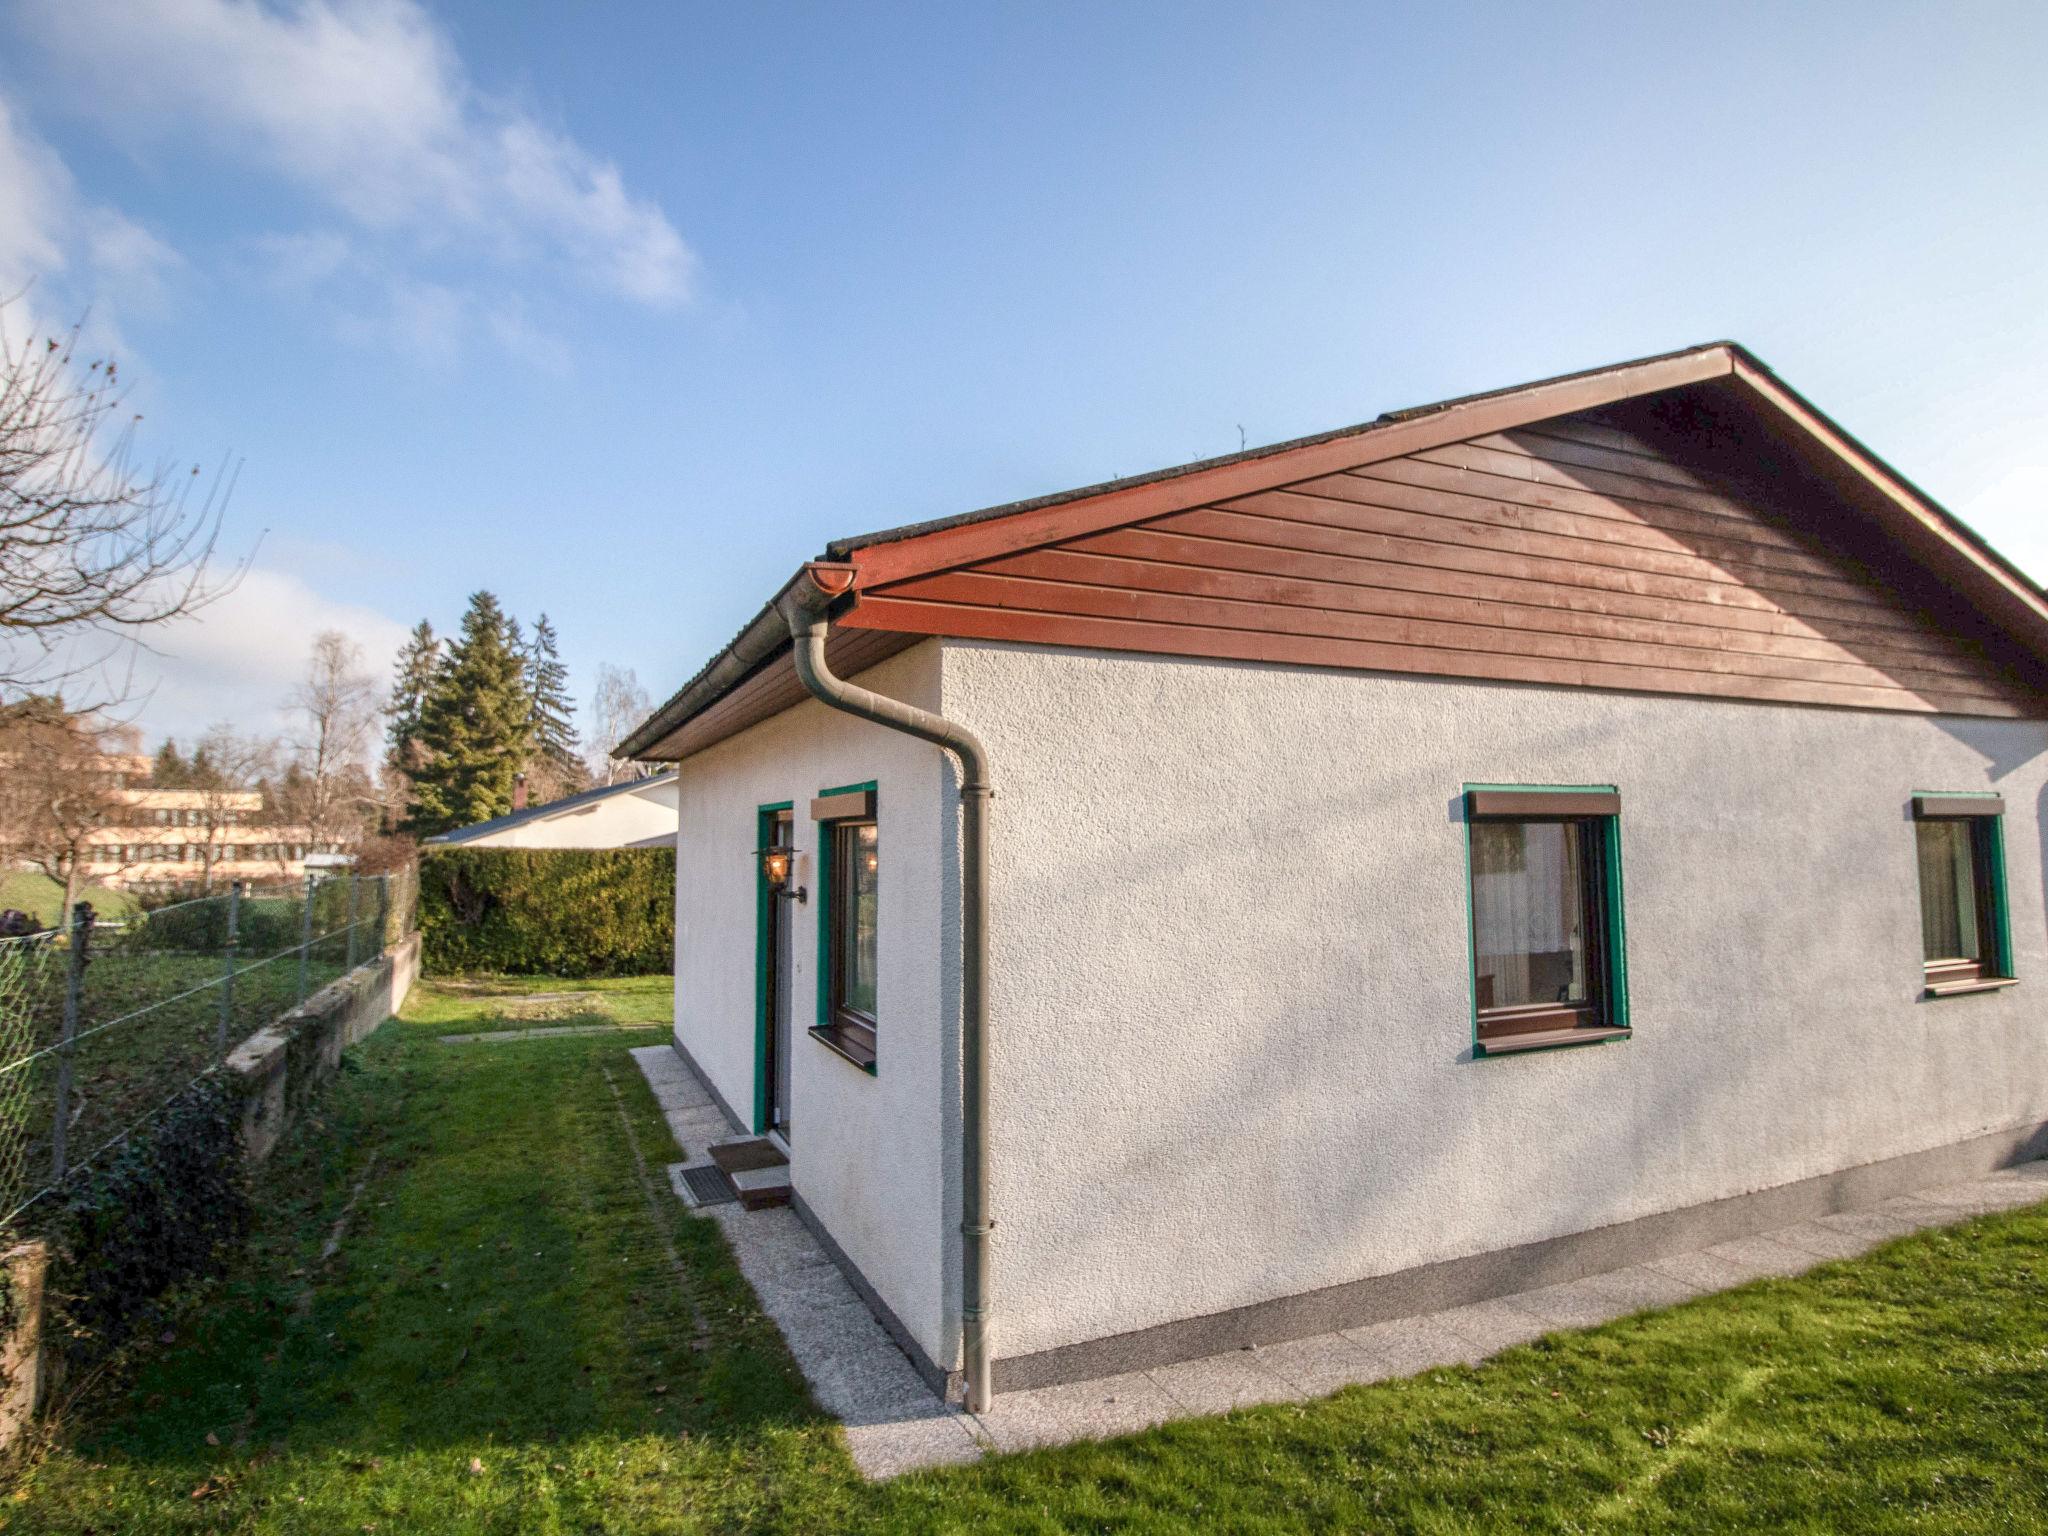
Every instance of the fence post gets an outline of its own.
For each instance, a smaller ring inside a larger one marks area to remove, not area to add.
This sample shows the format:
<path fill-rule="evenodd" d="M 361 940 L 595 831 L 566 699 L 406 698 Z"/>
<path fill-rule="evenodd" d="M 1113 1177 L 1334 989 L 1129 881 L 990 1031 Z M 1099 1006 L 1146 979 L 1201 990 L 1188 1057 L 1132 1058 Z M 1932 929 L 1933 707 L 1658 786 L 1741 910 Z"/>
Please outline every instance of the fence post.
<path fill-rule="evenodd" d="M 312 941 L 314 896 L 317 877 L 310 869 L 306 874 L 302 920 L 302 936 L 299 951 L 297 986 L 298 1004 L 303 1005 L 308 994 L 310 946 Z"/>
<path fill-rule="evenodd" d="M 356 968 L 358 952 L 358 937 L 357 930 L 359 903 L 359 876 L 352 867 L 349 877 L 348 929 L 346 952 L 346 971 L 351 972 Z"/>
<path fill-rule="evenodd" d="M 234 978 L 236 970 L 238 935 L 238 911 L 243 882 L 237 879 L 230 881 L 228 897 L 225 950 L 225 966 L 222 978 L 219 1017 L 216 1034 L 216 1060 L 222 1060 L 226 1055 L 232 1021 Z"/>
<path fill-rule="evenodd" d="M 80 901 L 72 909 L 71 941 L 62 1025 L 61 1045 L 58 1059 L 52 1143 L 52 1184 L 61 1184 L 68 1173 L 67 1139 L 74 1058 L 82 996 L 82 982 L 95 912 L 89 902 Z"/>

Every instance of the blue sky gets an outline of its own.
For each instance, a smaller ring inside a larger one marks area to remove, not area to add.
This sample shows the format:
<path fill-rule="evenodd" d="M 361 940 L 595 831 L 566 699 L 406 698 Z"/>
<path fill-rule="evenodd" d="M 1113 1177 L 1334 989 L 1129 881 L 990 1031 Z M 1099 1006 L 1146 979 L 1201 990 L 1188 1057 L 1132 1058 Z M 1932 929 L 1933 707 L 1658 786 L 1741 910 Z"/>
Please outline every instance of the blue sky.
<path fill-rule="evenodd" d="M 152 449 L 245 460 L 226 536 L 256 567 L 231 599 L 161 641 L 144 726 L 188 735 L 216 717 L 264 727 L 318 627 L 339 623 L 381 659 L 419 616 L 445 629 L 477 586 L 555 622 L 580 691 L 600 660 L 632 667 L 658 699 L 698 667 L 794 565 L 835 535 L 969 508 L 1361 420 L 1387 409 L 1722 337 L 1735 337 L 2039 576 L 2048 576 L 2048 92 L 2048 10 L 2034 6 L 603 5 L 221 0 L 0 0 L 0 290 L 35 281 L 9 323 L 90 315 L 130 370 Z"/>

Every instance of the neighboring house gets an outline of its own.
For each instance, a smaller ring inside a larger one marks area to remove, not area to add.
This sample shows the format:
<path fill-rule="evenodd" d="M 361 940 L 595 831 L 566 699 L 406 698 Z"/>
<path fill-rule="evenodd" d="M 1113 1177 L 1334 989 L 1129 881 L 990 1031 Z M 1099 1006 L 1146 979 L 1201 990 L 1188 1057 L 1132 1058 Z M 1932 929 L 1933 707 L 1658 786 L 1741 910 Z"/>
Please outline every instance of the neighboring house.
<path fill-rule="evenodd" d="M 1859 1204 L 2048 1149 L 2047 979 L 2048 605 L 2038 587 L 1736 345 L 1720 344 L 1420 409 L 1277 447 L 834 544 L 621 749 L 678 766 L 676 1041 L 739 1121 L 786 1141 L 795 1200 L 929 1377 L 969 1370 L 970 1394 L 1077 1379 L 1499 1295 Z M 973 858 L 983 798 L 961 796 L 942 725 L 991 782 L 985 863 Z"/>
<path fill-rule="evenodd" d="M 537 806 L 520 806 L 504 816 L 427 838 L 423 846 L 444 846 L 567 849 L 673 848 L 677 824 L 677 782 L 673 774 L 660 774 L 607 786 L 602 786 Z M 515 788 L 515 806 L 524 795 L 523 782 Z"/>
<path fill-rule="evenodd" d="M 133 809 L 123 824 L 101 828 L 91 835 L 92 856 L 82 866 L 85 879 L 117 889 L 176 889 L 201 883 L 210 858 L 215 886 L 234 880 L 259 883 L 301 879 L 307 854 L 337 852 L 338 844 L 314 841 L 308 827 L 274 824 L 265 818 L 261 792 L 157 788 L 151 781 L 151 760 L 145 755 L 118 753 L 104 759 L 119 798 Z"/>

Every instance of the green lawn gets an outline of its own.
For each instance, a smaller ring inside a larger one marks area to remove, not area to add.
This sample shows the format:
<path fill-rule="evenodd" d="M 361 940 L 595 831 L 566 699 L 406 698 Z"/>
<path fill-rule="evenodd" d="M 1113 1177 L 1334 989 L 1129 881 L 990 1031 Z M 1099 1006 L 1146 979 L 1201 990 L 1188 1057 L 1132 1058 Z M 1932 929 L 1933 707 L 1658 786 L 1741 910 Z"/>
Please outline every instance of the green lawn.
<path fill-rule="evenodd" d="M 226 954 L 221 946 L 186 948 L 174 913 L 151 916 L 140 926 L 99 931 L 91 944 L 82 982 L 72 1077 L 70 1155 L 75 1162 L 108 1145 L 172 1093 L 217 1062 L 222 1038 L 230 1048 L 293 1008 L 299 999 L 299 957 L 246 948 L 239 951 L 227 1019 L 221 1015 Z M 61 1039 L 70 957 L 68 944 L 31 941 L 0 956 L 0 1053 L 9 1058 L 55 1045 Z M 4 1113 L 10 1117 L 0 1143 L 13 1152 L 0 1193 L 0 1211 L 47 1180 L 51 1167 L 50 1122 L 54 1111 L 57 1058 L 44 1054 L 23 1070 Z M 317 938 L 306 959 L 306 990 L 315 992 L 347 971 L 346 932 Z M 293 942 L 298 925 L 273 916 L 266 926 L 248 925 L 265 945 Z M 359 938 L 365 954 L 376 941 L 373 932 Z M 248 902 L 252 916 L 275 903 Z"/>
<path fill-rule="evenodd" d="M 668 979 L 421 990 L 404 1018 L 358 1049 L 323 1110 L 271 1168 L 254 1248 L 121 1383 L 105 1390 L 0 1510 L 6 1532 L 456 1532 L 1243 1531 L 2046 1531 L 2048 1512 L 2048 1209 L 1903 1240 L 1860 1260 L 1512 1351 L 1490 1363 L 1070 1448 L 862 1485 L 708 1223 L 635 1174 L 635 1148 L 655 1178 L 677 1154 L 626 1047 L 661 1040 Z M 522 1026 L 538 1007 L 549 1019 L 648 1023 L 648 1030 L 490 1045 L 442 1046 L 436 1034 Z M 349 1234 L 337 1258 L 322 1262 L 322 1245 L 346 1210 Z M 581 998 L 521 1005 L 531 991 L 578 992 Z"/>
<path fill-rule="evenodd" d="M 62 884 L 33 870 L 0 871 L 0 910 L 15 909 L 30 912 L 44 926 L 57 924 L 63 900 Z M 124 918 L 139 909 L 139 905 L 129 893 L 94 885 L 81 890 L 79 899 L 91 902 L 99 916 L 112 919 Z"/>

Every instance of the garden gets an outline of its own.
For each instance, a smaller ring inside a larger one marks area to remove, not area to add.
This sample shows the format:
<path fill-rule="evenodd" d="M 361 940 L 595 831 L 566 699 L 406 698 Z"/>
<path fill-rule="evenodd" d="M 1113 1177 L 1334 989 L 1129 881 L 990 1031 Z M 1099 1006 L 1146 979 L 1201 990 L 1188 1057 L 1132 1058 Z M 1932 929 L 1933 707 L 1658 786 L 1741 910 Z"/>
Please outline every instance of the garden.
<path fill-rule="evenodd" d="M 483 980 L 422 983 L 398 1019 L 356 1049 L 320 1107 L 282 1146 L 253 1202 L 248 1239 L 223 1275 L 196 1283 L 75 1412 L 61 1415 L 0 1516 L 8 1532 L 588 1532 L 1115 1531 L 1695 1531 L 2022 1532 L 2048 1527 L 2048 1211 L 2033 1209 L 1905 1238 L 1853 1260 L 1514 1349 L 1487 1362 L 1137 1434 L 868 1484 L 861 1481 L 710 1222 L 690 1217 L 660 1175 L 680 1154 L 628 1051 L 667 1039 L 670 979 L 664 976 L 579 982 Z M 513 1038 L 453 1045 L 441 1037 L 479 1031 Z M 567 1023 L 595 1034 L 525 1034 Z"/>
<path fill-rule="evenodd" d="M 225 892 L 148 908 L 128 901 L 80 928 L 75 923 L 30 937 L 0 940 L 0 1217 L 8 1217 L 121 1141 L 186 1086 L 213 1070 L 232 1047 L 382 948 L 406 914 L 394 909 L 390 879 L 338 876 L 269 890 Z"/>

